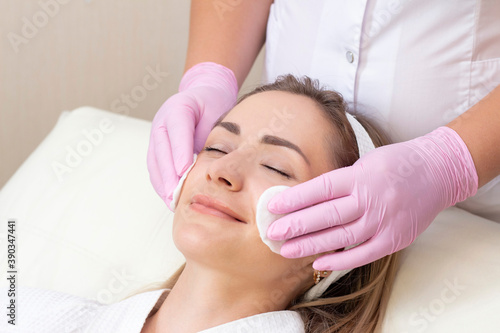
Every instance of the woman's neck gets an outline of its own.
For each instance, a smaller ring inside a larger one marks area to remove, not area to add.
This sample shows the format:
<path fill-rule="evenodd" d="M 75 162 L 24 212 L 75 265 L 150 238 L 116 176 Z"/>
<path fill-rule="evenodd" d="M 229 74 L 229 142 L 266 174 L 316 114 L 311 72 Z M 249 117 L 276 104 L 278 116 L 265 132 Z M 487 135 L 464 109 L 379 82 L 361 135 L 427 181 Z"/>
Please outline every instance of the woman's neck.
<path fill-rule="evenodd" d="M 193 263 L 187 264 L 175 285 L 156 314 L 149 318 L 141 333 L 196 332 L 239 319 L 262 313 L 284 309 L 290 300 L 281 293 L 276 293 L 279 288 L 272 286 L 257 286 L 250 281 L 235 277 L 231 275 Z"/>

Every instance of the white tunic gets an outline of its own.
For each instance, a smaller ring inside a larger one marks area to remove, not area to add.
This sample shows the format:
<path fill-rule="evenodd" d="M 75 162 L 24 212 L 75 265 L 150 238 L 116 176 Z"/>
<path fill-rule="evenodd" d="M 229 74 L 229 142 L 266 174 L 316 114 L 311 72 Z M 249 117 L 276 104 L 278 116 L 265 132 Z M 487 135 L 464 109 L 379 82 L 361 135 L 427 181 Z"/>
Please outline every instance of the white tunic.
<path fill-rule="evenodd" d="M 340 92 L 356 111 L 367 115 L 388 133 L 395 142 L 408 140 L 425 134 L 438 127 L 446 124 L 467 110 L 500 83 L 500 0 L 390 0 L 384 1 L 348 0 L 275 0 L 271 8 L 267 29 L 264 79 L 269 82 L 281 74 L 307 75 Z M 500 221 L 500 176 L 478 191 L 477 195 L 461 205 L 465 209 L 488 218 Z"/>
<path fill-rule="evenodd" d="M 4 314 L 0 324 L 0 332 L 13 333 L 140 333 L 149 314 L 157 302 L 161 305 L 168 293 L 169 289 L 163 289 L 139 294 L 119 302 L 107 305 L 99 302 L 68 294 L 40 288 L 17 287 L 16 326 L 9 325 Z M 285 333 L 304 332 L 304 324 L 298 312 L 285 310 L 265 313 L 244 318 L 201 331 L 205 333 L 254 332 Z M 7 288 L 0 288 L 3 310 L 7 305 Z"/>

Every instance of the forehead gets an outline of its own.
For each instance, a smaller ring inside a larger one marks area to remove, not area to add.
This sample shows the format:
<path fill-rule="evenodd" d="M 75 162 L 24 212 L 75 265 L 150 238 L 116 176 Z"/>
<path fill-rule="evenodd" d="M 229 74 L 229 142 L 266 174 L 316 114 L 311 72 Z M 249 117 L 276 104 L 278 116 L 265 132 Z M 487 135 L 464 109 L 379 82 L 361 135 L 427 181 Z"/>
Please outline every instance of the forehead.
<path fill-rule="evenodd" d="M 237 123 L 241 129 L 240 135 L 242 139 L 254 138 L 259 139 L 265 135 L 274 135 L 290 141 L 299 147 L 311 162 L 315 169 L 321 169 L 323 173 L 332 169 L 326 150 L 330 148 L 326 139 L 332 136 L 332 125 L 315 101 L 308 97 L 281 91 L 267 91 L 250 96 L 237 105 L 224 117 L 223 121 Z"/>
<path fill-rule="evenodd" d="M 262 132 L 269 131 L 265 134 L 281 135 L 292 134 L 298 129 L 303 130 L 307 129 L 308 125 L 316 125 L 322 123 L 324 119 L 319 108 L 313 100 L 305 96 L 279 91 L 269 91 L 252 95 L 241 102 L 232 109 L 224 119 L 224 121 L 232 121 L 237 122 L 244 127 L 247 132 L 254 131 Z"/>

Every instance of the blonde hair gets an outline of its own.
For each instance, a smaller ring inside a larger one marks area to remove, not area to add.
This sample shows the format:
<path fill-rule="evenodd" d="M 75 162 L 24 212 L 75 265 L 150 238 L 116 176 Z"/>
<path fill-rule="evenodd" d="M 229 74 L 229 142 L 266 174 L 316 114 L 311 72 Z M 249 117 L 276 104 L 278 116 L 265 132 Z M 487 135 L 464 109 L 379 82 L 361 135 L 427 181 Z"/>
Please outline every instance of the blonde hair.
<path fill-rule="evenodd" d="M 305 331 L 313 333 L 325 333 L 336 332 L 341 333 L 364 332 L 373 332 L 383 317 L 391 287 L 394 279 L 397 268 L 398 253 L 394 253 L 369 264 L 354 269 L 329 287 L 319 299 L 307 302 L 303 301 L 301 295 L 292 301 L 286 309 L 299 312 L 305 324 Z M 260 86 L 240 98 L 237 104 L 252 95 L 267 91 L 283 91 L 312 98 L 324 112 L 324 116 L 331 122 L 333 134 L 330 138 L 325 138 L 327 144 L 330 148 L 330 157 L 336 168 L 340 168 L 352 165 L 359 157 L 359 153 L 355 134 L 345 114 L 349 108 L 339 93 L 322 88 L 317 81 L 307 77 L 297 78 L 292 75 L 285 75 L 277 78 L 275 82 Z M 386 135 L 362 116 L 356 115 L 357 119 L 367 131 L 376 147 L 391 143 Z M 143 288 L 150 290 L 172 288 L 184 269 L 185 263 L 166 282 Z M 151 315 L 158 309 L 154 310 Z"/>

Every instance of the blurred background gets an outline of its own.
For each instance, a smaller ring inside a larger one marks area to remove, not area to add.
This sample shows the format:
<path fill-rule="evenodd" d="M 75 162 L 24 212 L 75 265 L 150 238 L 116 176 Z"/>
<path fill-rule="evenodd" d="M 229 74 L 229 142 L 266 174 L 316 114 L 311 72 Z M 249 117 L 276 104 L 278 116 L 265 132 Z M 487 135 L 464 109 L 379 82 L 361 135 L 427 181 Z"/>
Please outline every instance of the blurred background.
<path fill-rule="evenodd" d="M 177 91 L 184 69 L 188 38 L 190 1 L 182 0 L 159 1 L 155 0 L 104 0 L 2 0 L 0 6 L 0 189 L 22 163 L 52 129 L 62 111 L 74 109 L 81 106 L 90 106 L 150 121 L 166 99 Z M 260 54 L 239 94 L 245 93 L 260 83 L 264 49 Z"/>

